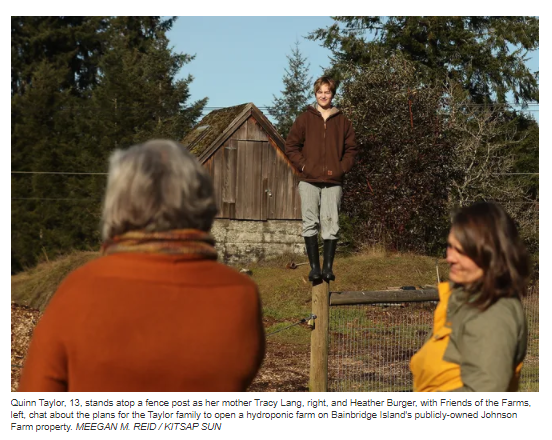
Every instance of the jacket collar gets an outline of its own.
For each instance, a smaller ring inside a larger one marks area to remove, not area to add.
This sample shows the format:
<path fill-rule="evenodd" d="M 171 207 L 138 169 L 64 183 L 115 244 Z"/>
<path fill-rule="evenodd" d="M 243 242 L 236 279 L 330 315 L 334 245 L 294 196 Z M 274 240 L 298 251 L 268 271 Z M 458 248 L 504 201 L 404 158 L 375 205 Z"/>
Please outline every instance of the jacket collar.
<path fill-rule="evenodd" d="M 469 302 L 469 297 L 466 291 L 462 287 L 461 285 L 457 285 L 453 283 L 449 283 L 451 284 L 452 293 L 449 302 L 449 312 L 450 316 L 454 315 L 460 308 L 460 307 Z"/>
<path fill-rule="evenodd" d="M 313 104 L 308 106 L 307 111 L 311 111 L 310 112 L 320 116 L 322 116 L 320 112 L 319 112 L 317 108 L 317 104 Z M 330 113 L 330 114 L 327 119 L 328 119 L 342 112 L 341 111 L 340 109 L 336 107 L 332 107 Z"/>

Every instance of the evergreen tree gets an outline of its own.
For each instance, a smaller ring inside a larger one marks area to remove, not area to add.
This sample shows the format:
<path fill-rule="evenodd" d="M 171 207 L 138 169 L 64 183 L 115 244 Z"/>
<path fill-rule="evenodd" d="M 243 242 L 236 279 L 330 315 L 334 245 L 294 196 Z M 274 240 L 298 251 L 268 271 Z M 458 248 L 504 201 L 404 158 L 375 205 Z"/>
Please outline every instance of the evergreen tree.
<path fill-rule="evenodd" d="M 308 38 L 321 41 L 322 45 L 332 50 L 334 64 L 332 71 L 338 76 L 344 63 L 362 64 L 370 62 L 375 50 L 382 49 L 387 56 L 399 51 L 408 59 L 419 65 L 426 65 L 434 80 L 440 81 L 445 78 L 460 83 L 476 102 L 506 102 L 507 93 L 512 93 L 515 102 L 538 101 L 538 74 L 532 74 L 525 64 L 528 51 L 536 50 L 539 46 L 539 20 L 535 17 L 498 17 L 476 16 L 441 17 L 409 17 L 397 16 L 385 17 L 371 16 L 357 17 L 333 17 L 336 23 L 324 29 L 319 29 L 311 33 Z"/>
<path fill-rule="evenodd" d="M 454 146 L 446 133 L 446 120 L 442 106 L 442 89 L 437 86 L 428 86 L 422 83 L 412 62 L 398 54 L 388 58 L 382 57 L 367 65 L 349 65 L 342 85 L 340 107 L 354 125 L 359 151 L 356 164 L 346 177 L 343 199 L 343 212 L 349 223 L 354 222 L 356 244 L 365 243 L 384 246 L 391 249 L 427 253 L 434 253 L 443 247 L 447 224 L 447 197 L 453 170 L 451 160 Z"/>
<path fill-rule="evenodd" d="M 296 41 L 295 46 L 290 55 L 286 56 L 288 60 L 288 66 L 283 77 L 284 89 L 280 98 L 273 95 L 273 102 L 271 107 L 268 111 L 271 116 L 275 118 L 276 122 L 276 127 L 281 136 L 286 138 L 296 117 L 305 110 L 312 96 L 312 77 L 309 77 L 308 73 L 310 65 L 302 55 L 299 49 L 299 42 Z"/>
<path fill-rule="evenodd" d="M 201 115 L 206 99 L 189 104 L 191 75 L 181 81 L 174 78 L 182 66 L 192 60 L 193 56 L 172 53 L 166 35 L 173 22 L 156 17 L 13 17 L 12 22 L 12 171 L 104 173 L 106 169 L 107 156 L 117 147 L 125 147 L 155 137 L 181 139 Z M 105 175 L 41 174 L 12 174 L 12 273 L 34 264 L 39 256 L 52 256 L 75 249 L 97 249 L 100 242 L 98 226 L 105 183 Z"/>
<path fill-rule="evenodd" d="M 64 88 L 68 68 L 57 67 L 43 59 L 35 66 L 35 70 L 29 81 L 24 93 L 12 96 L 12 169 L 18 171 L 63 171 L 72 170 L 72 160 L 76 154 L 70 154 L 72 147 L 70 140 L 74 135 L 74 124 L 73 113 L 62 110 L 80 100 L 72 92 L 72 88 Z M 70 198 L 67 191 L 70 176 L 35 174 L 13 174 L 12 179 L 12 257 L 12 272 L 34 264 L 38 255 L 47 254 L 50 249 L 63 248 L 60 242 L 67 236 L 64 221 L 77 202 L 72 203 L 67 200 L 53 200 Z M 74 231 L 83 225 L 76 222 L 70 229 Z"/>
<path fill-rule="evenodd" d="M 138 143 L 150 138 L 163 138 L 182 139 L 200 117 L 207 100 L 206 98 L 187 105 L 190 96 L 189 85 L 194 78 L 190 75 L 184 79 L 176 80 L 175 76 L 184 65 L 192 61 L 194 57 L 186 54 L 175 54 L 171 52 L 164 28 L 159 29 L 148 40 L 136 40 L 134 29 L 136 17 L 122 17 L 112 24 L 110 46 L 106 49 L 99 63 L 101 74 L 98 84 L 92 92 L 86 107 L 92 117 L 80 119 L 83 126 L 81 131 L 93 135 L 85 143 L 87 148 L 84 157 L 88 160 L 101 156 L 103 160 L 94 162 L 104 168 L 107 157 L 115 147 L 123 147 Z M 121 19 L 131 19 L 130 24 L 125 21 L 121 23 Z M 148 20 L 152 17 L 141 17 Z"/>
<path fill-rule="evenodd" d="M 96 83 L 98 72 L 97 62 L 102 50 L 103 41 L 105 37 L 104 32 L 110 21 L 105 17 L 11 17 L 11 86 L 12 96 L 16 94 L 23 94 L 32 84 L 32 79 L 40 63 L 45 62 L 63 71 L 65 75 L 61 78 L 60 85 L 62 89 L 71 89 L 72 94 L 82 96 Z"/>

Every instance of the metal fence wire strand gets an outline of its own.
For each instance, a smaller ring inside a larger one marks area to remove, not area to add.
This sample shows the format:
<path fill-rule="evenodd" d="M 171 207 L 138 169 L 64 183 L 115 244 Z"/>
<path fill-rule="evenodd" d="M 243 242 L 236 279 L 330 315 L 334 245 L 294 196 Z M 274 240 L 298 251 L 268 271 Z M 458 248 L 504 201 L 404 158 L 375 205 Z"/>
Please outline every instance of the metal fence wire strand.
<path fill-rule="evenodd" d="M 431 332 L 436 301 L 423 301 L 388 304 L 336 305 L 330 306 L 330 314 L 328 376 L 328 391 L 348 392 L 353 391 L 412 391 L 412 378 L 409 367 L 410 359 L 424 343 Z M 528 349 L 521 373 L 520 391 L 539 391 L 539 324 L 538 281 L 529 290 L 529 294 L 522 302 L 524 306 L 528 324 Z"/>
<path fill-rule="evenodd" d="M 316 319 L 316 315 L 312 314 L 308 317 L 302 319 L 292 324 L 272 332 L 266 334 L 266 338 L 267 337 L 280 332 L 286 330 L 290 328 L 309 321 L 310 320 L 314 320 Z"/>

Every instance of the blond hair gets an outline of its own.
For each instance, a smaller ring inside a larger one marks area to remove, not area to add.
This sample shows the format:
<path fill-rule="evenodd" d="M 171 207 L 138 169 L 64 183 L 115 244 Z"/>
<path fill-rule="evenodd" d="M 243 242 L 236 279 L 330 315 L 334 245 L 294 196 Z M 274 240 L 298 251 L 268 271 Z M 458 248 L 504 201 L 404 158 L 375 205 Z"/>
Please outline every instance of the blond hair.
<path fill-rule="evenodd" d="M 316 94 L 320 88 L 324 85 L 328 86 L 330 90 L 332 93 L 332 97 L 335 96 L 337 85 L 336 86 L 336 81 L 330 77 L 326 76 L 322 76 L 315 81 L 314 86 L 314 93 Z"/>

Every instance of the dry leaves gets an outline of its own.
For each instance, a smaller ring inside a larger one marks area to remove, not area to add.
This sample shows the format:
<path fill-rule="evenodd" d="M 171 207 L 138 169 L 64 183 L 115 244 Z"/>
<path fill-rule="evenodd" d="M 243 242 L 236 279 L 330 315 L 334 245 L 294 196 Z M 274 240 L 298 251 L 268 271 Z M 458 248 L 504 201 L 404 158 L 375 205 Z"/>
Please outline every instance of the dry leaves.
<path fill-rule="evenodd" d="M 291 392 L 308 391 L 310 356 L 308 347 L 295 346 L 268 341 L 267 342 L 265 358 L 258 374 L 248 390 L 254 392 Z"/>
<path fill-rule="evenodd" d="M 16 391 L 19 381 L 21 370 L 30 342 L 33 331 L 41 315 L 40 311 L 29 307 L 16 304 L 12 302 L 11 309 L 11 391 Z"/>

